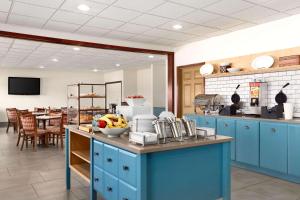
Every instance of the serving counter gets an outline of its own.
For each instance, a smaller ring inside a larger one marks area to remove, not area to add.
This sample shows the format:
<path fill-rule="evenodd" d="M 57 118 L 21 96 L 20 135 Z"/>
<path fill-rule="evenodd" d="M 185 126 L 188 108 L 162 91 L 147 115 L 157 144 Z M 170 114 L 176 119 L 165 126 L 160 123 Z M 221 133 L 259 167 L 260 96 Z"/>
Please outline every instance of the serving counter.
<path fill-rule="evenodd" d="M 104 199 L 111 200 L 180 200 L 184 199 L 195 200 L 203 199 L 208 200 L 215 200 L 221 198 L 225 200 L 230 200 L 231 183 L 230 168 L 230 137 L 218 135 L 216 138 L 192 140 L 186 140 L 182 142 L 173 142 L 165 144 L 161 144 L 142 146 L 131 144 L 128 140 L 128 136 L 124 135 L 118 138 L 109 138 L 101 133 L 95 134 L 88 133 L 78 130 L 76 126 L 66 126 L 66 181 L 67 189 L 70 189 L 70 176 L 71 170 L 77 173 L 90 183 L 90 200 L 97 199 L 97 195 Z"/>

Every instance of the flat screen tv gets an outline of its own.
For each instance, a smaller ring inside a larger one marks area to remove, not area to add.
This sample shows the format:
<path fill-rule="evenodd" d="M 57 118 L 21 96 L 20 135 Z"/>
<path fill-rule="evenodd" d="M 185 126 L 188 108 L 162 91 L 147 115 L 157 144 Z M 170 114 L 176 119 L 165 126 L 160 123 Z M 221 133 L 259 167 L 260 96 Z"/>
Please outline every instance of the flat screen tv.
<path fill-rule="evenodd" d="M 40 95 L 40 78 L 14 77 L 8 77 L 8 94 L 11 95 Z"/>

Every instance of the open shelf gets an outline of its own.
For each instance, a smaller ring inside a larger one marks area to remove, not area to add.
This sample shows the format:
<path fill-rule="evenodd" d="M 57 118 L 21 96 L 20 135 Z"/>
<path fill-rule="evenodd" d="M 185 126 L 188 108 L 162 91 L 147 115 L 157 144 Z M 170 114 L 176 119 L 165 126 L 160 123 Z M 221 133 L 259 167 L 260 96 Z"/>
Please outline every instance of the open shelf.
<path fill-rule="evenodd" d="M 83 151 L 76 150 L 78 151 L 73 150 L 71 153 L 80 158 L 88 163 L 90 163 L 90 153 L 87 149 L 86 151 L 81 150 Z"/>
<path fill-rule="evenodd" d="M 232 73 L 226 72 L 228 73 L 217 73 L 209 75 L 203 76 L 206 78 L 217 78 L 221 77 L 238 76 L 245 75 L 260 74 L 265 73 L 280 72 L 289 71 L 298 70 L 300 69 L 300 65 L 294 65 L 292 66 L 280 67 L 276 67 L 272 68 L 262 69 L 254 70 L 254 69 L 250 71 L 241 71 Z"/>
<path fill-rule="evenodd" d="M 80 97 L 76 96 L 71 96 L 67 98 L 71 99 L 75 99 L 84 98 L 90 99 L 97 98 L 107 98 L 105 96 L 95 95 L 88 95 L 84 96 L 78 96 Z"/>
<path fill-rule="evenodd" d="M 84 163 L 80 164 L 70 165 L 70 168 L 81 177 L 88 182 L 90 182 L 90 164 L 86 163 Z"/>

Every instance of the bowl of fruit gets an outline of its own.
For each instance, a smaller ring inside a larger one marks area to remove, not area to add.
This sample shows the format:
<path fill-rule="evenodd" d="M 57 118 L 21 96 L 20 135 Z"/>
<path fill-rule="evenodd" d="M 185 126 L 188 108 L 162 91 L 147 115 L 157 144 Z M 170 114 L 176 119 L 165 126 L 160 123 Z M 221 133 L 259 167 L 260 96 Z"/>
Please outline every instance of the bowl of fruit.
<path fill-rule="evenodd" d="M 123 116 L 124 115 L 107 114 L 105 115 L 104 115 L 98 119 L 98 123 L 97 125 L 99 129 L 101 132 L 109 137 L 118 137 L 122 134 L 129 130 L 128 124 L 126 120 Z"/>
<path fill-rule="evenodd" d="M 126 98 L 126 102 L 127 102 L 129 106 L 143 106 L 145 102 L 145 98 L 144 97 L 140 95 L 135 95 L 137 96 L 127 96 Z"/>

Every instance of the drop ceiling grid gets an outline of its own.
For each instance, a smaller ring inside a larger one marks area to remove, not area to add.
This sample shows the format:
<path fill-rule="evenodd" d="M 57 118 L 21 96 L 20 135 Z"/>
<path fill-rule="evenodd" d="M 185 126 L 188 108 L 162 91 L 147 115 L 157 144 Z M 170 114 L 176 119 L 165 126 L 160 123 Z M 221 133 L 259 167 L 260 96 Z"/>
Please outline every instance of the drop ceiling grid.
<path fill-rule="evenodd" d="M 177 44 L 222 34 L 247 26 L 255 25 L 261 23 L 274 19 L 279 19 L 300 12 L 300 0 L 286 0 L 284 4 L 279 0 L 200 0 L 150 0 L 79 0 L 74 2 L 84 2 L 91 5 L 91 11 L 86 13 L 81 12 L 77 10 L 73 0 L 15 0 L 11 2 L 8 0 L 1 0 L 0 5 L 2 14 L 7 13 L 6 23 L 23 23 L 28 26 L 33 26 L 47 29 L 85 34 L 91 33 L 97 36 L 134 41 L 142 42 L 144 36 L 146 43 L 154 43 L 169 44 L 173 46 Z M 182 23 L 184 27 L 182 30 L 173 30 L 172 27 L 175 23 Z M 196 17 L 197 12 L 204 14 L 199 16 L 201 20 L 192 20 Z M 158 31 L 165 31 L 167 34 L 160 35 Z M 94 24 L 100 20 L 105 20 L 97 26 L 97 24 Z M 106 25 L 106 29 L 102 30 L 103 25 Z M 97 29 L 101 30 L 97 35 Z M 147 21 L 143 24 L 143 19 Z M 156 22 L 151 23 L 151 19 Z M 208 31 L 204 29 L 212 29 Z M 151 34 L 155 32 L 159 34 Z"/>

